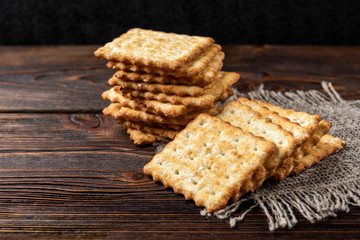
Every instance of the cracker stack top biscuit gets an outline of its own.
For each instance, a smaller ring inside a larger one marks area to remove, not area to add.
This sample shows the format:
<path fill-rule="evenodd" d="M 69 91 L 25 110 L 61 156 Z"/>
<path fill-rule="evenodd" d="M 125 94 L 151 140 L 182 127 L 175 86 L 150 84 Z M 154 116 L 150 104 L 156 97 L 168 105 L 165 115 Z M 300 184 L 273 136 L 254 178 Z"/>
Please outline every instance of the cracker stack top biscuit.
<path fill-rule="evenodd" d="M 103 111 L 105 115 L 113 116 L 127 128 L 131 139 L 138 145 L 151 143 L 163 139 L 163 137 L 173 139 L 175 135 L 174 129 L 168 128 L 169 124 L 176 125 L 176 132 L 185 127 L 187 123 L 201 113 L 218 114 L 216 103 L 234 94 L 230 87 L 239 79 L 239 74 L 220 71 L 223 65 L 224 54 L 221 50 L 221 46 L 215 43 L 214 39 L 207 37 L 193 36 L 140 29 L 136 28 L 131 30 L 96 50 L 94 54 L 98 58 L 108 59 L 107 68 L 118 70 L 108 82 L 112 88 L 102 94 L 103 100 L 109 100 L 113 103 Z"/>
<path fill-rule="evenodd" d="M 171 70 L 177 70 L 193 60 L 215 42 L 212 38 L 206 37 L 190 36 L 182 34 L 169 33 L 135 28 L 130 30 L 126 33 L 115 39 L 111 42 L 100 48 L 94 53 L 97 58 L 105 58 L 110 61 L 114 61 L 128 64 L 152 67 Z"/>

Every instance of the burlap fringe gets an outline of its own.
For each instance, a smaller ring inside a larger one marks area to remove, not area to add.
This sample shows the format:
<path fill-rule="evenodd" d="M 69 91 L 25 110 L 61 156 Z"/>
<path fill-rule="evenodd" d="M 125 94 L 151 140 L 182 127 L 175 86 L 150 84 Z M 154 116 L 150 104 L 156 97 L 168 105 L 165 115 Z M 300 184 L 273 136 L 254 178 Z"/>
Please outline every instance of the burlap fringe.
<path fill-rule="evenodd" d="M 318 186 L 314 189 L 306 189 L 295 190 L 291 193 L 281 194 L 275 196 L 271 195 L 253 193 L 249 196 L 240 200 L 213 214 L 216 217 L 222 220 L 228 220 L 231 227 L 235 227 L 236 223 L 244 219 L 245 215 L 258 205 L 263 210 L 268 219 L 269 225 L 269 230 L 273 231 L 278 228 L 292 228 L 297 222 L 294 210 L 298 211 L 308 220 L 312 223 L 319 221 L 331 216 L 336 216 L 336 212 L 343 211 L 348 212 L 350 205 L 360 206 L 360 181 L 358 177 L 350 182 L 337 183 L 333 185 Z M 325 92 L 325 94 L 315 90 L 307 91 L 285 92 L 277 92 L 265 90 L 262 84 L 258 90 L 248 93 L 248 97 L 252 99 L 255 98 L 265 101 L 270 101 L 278 103 L 280 105 L 285 105 L 291 101 L 301 101 L 313 104 L 319 104 L 327 102 L 331 102 L 337 104 L 346 104 L 346 101 L 343 100 L 333 87 L 331 83 L 326 82 L 322 82 L 322 86 Z M 240 216 L 234 217 L 231 216 L 244 202 L 252 199 L 255 203 L 242 212 Z M 203 216 L 210 217 L 212 215 L 207 213 L 205 209 L 199 213 Z M 237 92 L 233 98 L 244 95 Z"/>

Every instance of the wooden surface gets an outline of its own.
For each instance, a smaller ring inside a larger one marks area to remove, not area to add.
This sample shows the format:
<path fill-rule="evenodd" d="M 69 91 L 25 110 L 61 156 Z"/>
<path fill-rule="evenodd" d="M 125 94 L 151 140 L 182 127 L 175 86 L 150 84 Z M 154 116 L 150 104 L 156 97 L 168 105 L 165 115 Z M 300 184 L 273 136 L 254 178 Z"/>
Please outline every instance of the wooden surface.
<path fill-rule="evenodd" d="M 354 206 L 349 213 L 339 213 L 337 218 L 330 218 L 326 221 L 311 224 L 297 213 L 299 223 L 291 230 L 284 229 L 269 233 L 266 217 L 259 209 L 255 209 L 232 230 L 226 222 L 213 218 L 208 219 L 201 217 L 195 204 L 151 181 L 142 174 L 142 168 L 154 155 L 154 147 L 135 147 L 128 139 L 123 129 L 111 118 L 103 116 L 100 112 L 108 103 L 101 99 L 101 93 L 108 88 L 106 81 L 114 72 L 105 68 L 105 61 L 95 59 L 92 53 L 98 46 L 61 46 L 57 47 L 0 47 L 0 239 L 21 239 L 36 238 L 49 239 L 88 238 L 111 239 L 118 238 L 141 239 L 162 239 L 167 238 L 190 239 L 214 239 L 218 238 L 235 239 L 309 239 L 360 239 L 360 208 Z M 255 89 L 261 82 L 268 88 L 281 91 L 300 89 L 321 89 L 320 82 L 324 80 L 332 82 L 334 86 L 345 99 L 360 99 L 360 47 L 240 46 L 224 46 L 226 56 L 223 69 L 239 72 L 242 76 L 236 87 L 243 92 Z"/>

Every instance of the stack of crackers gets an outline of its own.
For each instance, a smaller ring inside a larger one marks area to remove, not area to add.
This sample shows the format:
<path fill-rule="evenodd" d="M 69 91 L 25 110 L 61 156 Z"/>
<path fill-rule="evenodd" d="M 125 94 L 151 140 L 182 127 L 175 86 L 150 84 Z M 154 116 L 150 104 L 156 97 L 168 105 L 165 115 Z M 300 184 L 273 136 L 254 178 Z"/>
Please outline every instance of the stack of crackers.
<path fill-rule="evenodd" d="M 162 181 L 165 187 L 172 187 L 176 193 L 181 193 L 188 199 L 194 200 L 197 206 L 204 206 L 208 212 L 212 213 L 225 207 L 229 200 L 236 201 L 244 194 L 253 191 L 262 185 L 267 178 L 276 181 L 282 180 L 291 174 L 295 175 L 342 148 L 345 144 L 342 140 L 327 134 L 331 126 L 330 122 L 322 120 L 320 116 L 286 109 L 256 100 L 250 100 L 246 98 L 240 98 L 227 104 L 218 116 L 211 116 L 207 114 L 201 114 L 176 136 L 174 140 L 166 145 L 162 152 L 158 153 L 144 168 L 145 174 L 152 175 L 154 181 Z"/>
<path fill-rule="evenodd" d="M 342 140 L 327 134 L 332 124 L 316 115 L 286 109 L 256 100 L 240 98 L 227 104 L 224 108 L 217 107 L 217 103 L 234 94 L 230 87 L 239 79 L 239 74 L 221 71 L 224 54 L 212 38 L 192 36 L 138 29 L 132 29 L 96 51 L 94 56 L 109 60 L 107 67 L 118 70 L 108 82 L 112 88 L 102 94 L 103 99 L 112 101 L 110 105 L 103 110 L 104 114 L 115 117 L 119 123 L 123 123 L 134 143 L 138 145 L 152 143 L 166 139 L 174 139 L 144 167 L 145 174 L 152 176 L 154 180 L 163 182 L 165 187 L 172 187 L 176 193 L 181 193 L 188 199 L 193 199 L 198 206 L 204 206 L 209 213 L 222 209 L 230 201 L 236 201 L 245 193 L 255 191 L 267 179 L 279 182 L 291 174 L 295 175 L 342 148 L 345 144 Z"/>
<path fill-rule="evenodd" d="M 110 105 L 103 110 L 104 114 L 114 116 L 119 123 L 123 124 L 135 145 L 148 144 L 167 139 L 171 139 L 192 120 L 202 113 L 207 113 L 214 116 L 222 110 L 216 104 L 234 94 L 230 87 L 240 78 L 237 73 L 220 71 L 223 64 L 224 54 L 212 38 L 206 37 L 192 36 L 139 29 L 131 29 L 131 30 L 96 50 L 95 57 L 108 59 L 107 68 L 118 70 L 108 82 L 112 88 L 102 94 L 103 99 L 112 101 Z"/>

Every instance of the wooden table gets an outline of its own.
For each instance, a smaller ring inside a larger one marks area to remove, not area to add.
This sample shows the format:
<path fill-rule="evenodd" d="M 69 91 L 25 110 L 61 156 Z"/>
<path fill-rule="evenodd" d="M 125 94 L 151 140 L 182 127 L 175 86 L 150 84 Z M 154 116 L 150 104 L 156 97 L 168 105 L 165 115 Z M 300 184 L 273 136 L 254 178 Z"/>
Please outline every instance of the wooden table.
<path fill-rule="evenodd" d="M 95 59 L 92 52 L 99 46 L 60 46 L 56 47 L 0 47 L 0 238 L 13 239 L 41 238 L 45 239 L 96 238 L 162 239 L 166 238 L 193 239 L 207 238 L 252 239 L 266 238 L 271 239 L 325 239 L 360 238 L 360 208 L 353 207 L 349 213 L 339 213 L 337 218 L 332 218 L 312 225 L 297 213 L 299 222 L 292 231 L 286 229 L 269 232 L 266 218 L 260 209 L 254 209 L 235 229 L 230 229 L 228 223 L 214 218 L 207 219 L 201 216 L 195 204 L 151 181 L 143 175 L 142 168 L 154 155 L 154 147 L 136 147 L 129 140 L 123 129 L 115 123 L 114 119 L 105 116 L 100 112 L 108 103 L 101 99 L 101 93 L 108 88 L 107 80 L 114 72 L 105 68 L 105 61 Z M 360 47 L 266 46 L 224 46 L 225 55 L 224 70 L 240 72 L 242 76 L 236 87 L 242 91 L 250 91 L 263 82 L 267 88 L 281 91 L 299 89 L 321 89 L 320 82 L 324 80 L 332 82 L 335 88 L 346 99 L 360 99 Z"/>

